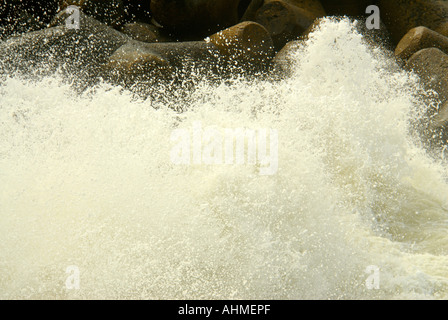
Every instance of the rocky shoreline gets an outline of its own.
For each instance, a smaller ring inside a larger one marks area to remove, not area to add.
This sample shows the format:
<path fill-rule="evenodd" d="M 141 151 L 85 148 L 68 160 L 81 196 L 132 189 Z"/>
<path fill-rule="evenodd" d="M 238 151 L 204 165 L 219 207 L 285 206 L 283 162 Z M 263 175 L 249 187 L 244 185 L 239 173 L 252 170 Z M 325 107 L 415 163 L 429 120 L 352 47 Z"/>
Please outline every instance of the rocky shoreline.
<path fill-rule="evenodd" d="M 381 26 L 379 30 L 360 30 L 377 44 L 396 52 L 396 59 L 403 67 L 416 72 L 421 78 L 426 87 L 437 91 L 442 106 L 431 124 L 435 129 L 440 130 L 445 143 L 447 138 L 448 112 L 448 1 L 422 0 L 253 0 L 56 0 L 46 1 L 0 0 L 0 74 L 20 73 L 24 75 L 48 74 L 58 72 L 84 80 L 78 84 L 80 89 L 86 88 L 100 79 L 129 88 L 140 88 L 163 81 L 176 84 L 194 76 L 197 70 L 210 79 L 227 77 L 233 74 L 254 75 L 273 72 L 280 76 L 288 70 L 287 57 L 318 24 L 322 17 L 346 15 L 364 21 L 368 16 L 365 9 L 370 5 L 379 6 L 381 14 Z M 66 8 L 75 4 L 80 10 L 79 29 L 67 28 L 67 20 L 74 14 Z"/>

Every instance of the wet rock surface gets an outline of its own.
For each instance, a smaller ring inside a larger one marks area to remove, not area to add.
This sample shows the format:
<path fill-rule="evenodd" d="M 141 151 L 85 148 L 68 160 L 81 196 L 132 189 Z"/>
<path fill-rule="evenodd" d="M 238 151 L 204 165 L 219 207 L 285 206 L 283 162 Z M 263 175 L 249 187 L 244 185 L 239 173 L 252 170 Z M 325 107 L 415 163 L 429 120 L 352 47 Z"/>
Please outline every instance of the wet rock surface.
<path fill-rule="evenodd" d="M 80 85 L 87 86 L 91 83 L 83 80 L 93 80 L 114 51 L 128 41 L 129 37 L 112 28 L 111 28 L 80 12 L 80 26 L 79 30 L 66 28 L 65 19 L 70 14 L 63 10 L 51 23 L 51 27 L 8 39 L 0 44 L 0 68 L 1 72 L 11 74 L 18 73 L 24 75 L 47 75 L 57 72 L 70 81 L 74 79 L 82 79 Z"/>
<path fill-rule="evenodd" d="M 398 43 L 405 34 L 410 30 L 419 26 L 424 26 L 443 34 L 446 32 L 444 26 L 448 20 L 448 7 L 444 1 L 420 0 L 396 0 L 392 1 L 386 0 L 380 0 L 379 5 L 382 17 L 390 32 L 394 41 Z"/>
<path fill-rule="evenodd" d="M 422 26 L 411 29 L 401 40 L 397 46 L 395 52 L 396 56 L 404 60 L 409 59 L 412 55 L 420 50 L 427 48 L 437 48 L 446 53 L 448 53 L 448 38 L 432 30 Z"/>
<path fill-rule="evenodd" d="M 313 22 L 318 17 L 325 14 L 324 11 L 319 9 L 316 5 L 312 5 L 308 2 L 296 1 L 276 1 L 267 0 L 264 4 L 257 12 L 254 20 L 264 26 L 269 32 L 273 40 L 275 49 L 278 51 L 290 41 L 297 39 Z M 296 5 L 301 3 L 301 6 Z"/>

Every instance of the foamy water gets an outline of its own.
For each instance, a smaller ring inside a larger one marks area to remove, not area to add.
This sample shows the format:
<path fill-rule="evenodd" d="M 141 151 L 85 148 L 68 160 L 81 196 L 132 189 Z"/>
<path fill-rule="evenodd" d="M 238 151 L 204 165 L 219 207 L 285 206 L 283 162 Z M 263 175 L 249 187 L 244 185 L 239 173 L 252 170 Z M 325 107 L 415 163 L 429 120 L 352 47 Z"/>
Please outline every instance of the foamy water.
<path fill-rule="evenodd" d="M 119 88 L 105 85 L 79 96 L 55 77 L 31 82 L 10 76 L 0 87 L 0 299 L 312 299 L 448 299 L 448 199 L 447 168 L 414 143 L 412 123 L 428 107 L 414 95 L 419 89 L 413 76 L 391 67 L 391 62 L 379 49 L 371 50 L 348 21 L 327 21 L 296 54 L 293 76 L 283 81 L 236 81 L 216 86 L 198 82 L 195 91 L 170 93 L 176 108 L 188 110 L 180 114 L 156 101 L 137 100 Z M 189 129 L 199 120 L 203 125 L 224 128 L 270 128 L 278 130 L 279 144 L 278 172 L 271 176 L 261 176 L 256 165 L 175 165 L 170 162 L 171 134 L 175 129 Z M 78 266 L 80 273 L 80 290 L 66 289 L 67 266 Z M 380 270 L 379 289 L 370 290 L 366 284 L 368 266 L 377 266 Z"/>

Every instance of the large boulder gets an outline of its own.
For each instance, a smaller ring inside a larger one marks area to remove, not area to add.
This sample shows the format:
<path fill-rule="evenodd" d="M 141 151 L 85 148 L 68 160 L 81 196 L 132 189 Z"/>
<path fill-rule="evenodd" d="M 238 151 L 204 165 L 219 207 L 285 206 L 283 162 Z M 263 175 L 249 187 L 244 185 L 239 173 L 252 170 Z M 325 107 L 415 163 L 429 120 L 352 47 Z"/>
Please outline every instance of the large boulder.
<path fill-rule="evenodd" d="M 358 17 L 361 16 L 365 16 L 366 8 L 370 5 L 375 4 L 376 1 L 368 0 L 321 0 L 321 2 L 328 15 L 332 15 L 343 16 L 345 15 L 350 16 L 354 16 Z M 396 1 L 394 0 L 388 0 L 391 1 Z"/>
<path fill-rule="evenodd" d="M 313 14 L 317 17 L 321 17 L 326 15 L 325 10 L 319 0 L 283 0 L 287 3 L 298 7 L 308 11 Z M 256 13 L 263 5 L 276 0 L 250 0 L 246 6 L 244 6 L 245 10 L 242 16 L 241 21 L 255 21 Z"/>
<path fill-rule="evenodd" d="M 128 88 L 132 88 L 137 84 L 142 83 L 146 87 L 156 83 L 163 79 L 167 79 L 173 74 L 173 70 L 170 64 L 160 53 L 156 52 L 149 47 L 141 45 L 141 42 L 135 41 L 129 41 L 115 51 L 104 66 L 101 73 L 102 78 L 111 83 L 121 85 Z"/>
<path fill-rule="evenodd" d="M 264 3 L 264 0 L 251 0 L 245 11 L 242 16 L 241 21 L 241 22 L 248 21 L 255 21 L 256 13 L 261 7 Z"/>
<path fill-rule="evenodd" d="M 423 26 L 439 32 L 448 37 L 448 29 L 446 28 L 448 19 L 448 6 L 442 2 L 438 1 L 426 0 L 379 0 L 379 4 L 381 11 L 381 16 L 388 28 L 395 43 L 398 43 L 409 30 L 419 26 Z"/>
<path fill-rule="evenodd" d="M 414 54 L 408 61 L 406 65 L 408 69 L 412 70 L 419 75 L 426 87 L 435 91 L 438 93 L 440 101 L 444 103 L 448 101 L 448 55 L 436 48 L 426 48 L 428 49 L 423 49 Z"/>
<path fill-rule="evenodd" d="M 272 44 L 266 31 L 260 26 L 254 23 L 246 24 L 243 23 L 220 33 L 212 35 L 204 41 L 178 42 L 154 43 L 140 43 L 140 46 L 144 47 L 151 51 L 156 53 L 165 59 L 175 68 L 177 73 L 187 76 L 191 76 L 195 73 L 204 74 L 212 74 L 222 76 L 243 72 L 259 71 L 264 68 L 268 67 L 273 56 L 272 49 Z M 259 33 L 249 40 L 248 36 L 254 35 L 254 32 Z M 250 52 L 253 50 L 257 52 Z"/>
<path fill-rule="evenodd" d="M 411 29 L 404 37 L 403 37 L 397 46 L 395 51 L 395 55 L 401 59 L 405 60 L 411 57 L 415 53 L 423 49 L 432 47 L 437 48 L 443 51 L 443 52 L 448 53 L 448 38 L 432 30 L 422 26 Z"/>
<path fill-rule="evenodd" d="M 295 40 L 312 24 L 316 17 L 317 16 L 313 13 L 297 6 L 284 1 L 277 0 L 273 1 L 268 0 L 257 12 L 255 20 L 266 28 L 269 32 L 273 40 L 276 51 L 280 50 L 290 41 Z"/>
<path fill-rule="evenodd" d="M 158 42 L 157 35 L 155 32 L 148 24 L 144 23 L 132 22 L 134 23 L 128 23 L 122 26 L 120 30 L 123 33 L 127 35 L 133 39 L 139 41 L 152 43 L 150 42 Z"/>
<path fill-rule="evenodd" d="M 285 2 L 305 10 L 309 12 L 315 16 L 313 17 L 322 17 L 326 15 L 326 12 L 321 3 L 319 0 L 282 0 L 285 1 Z M 276 1 L 274 0 L 265 0 L 265 3 Z"/>
<path fill-rule="evenodd" d="M 238 23 L 239 19 L 239 4 L 240 0 L 216 0 L 212 1 L 208 0 L 151 0 L 151 11 L 154 19 L 163 26 L 168 29 L 181 38 L 198 39 L 202 38 L 208 35 Z"/>
<path fill-rule="evenodd" d="M 254 22 L 244 22 L 212 35 L 203 41 L 152 43 L 147 43 L 136 41 L 129 41 L 122 46 L 110 57 L 103 70 L 102 77 L 113 83 L 123 85 L 130 88 L 136 88 L 139 93 L 147 94 L 148 89 L 140 86 L 141 81 L 149 85 L 160 81 L 185 84 L 186 81 L 192 82 L 196 79 L 223 79 L 231 75 L 250 74 L 268 69 L 273 55 L 273 48 L 272 41 L 266 29 L 262 26 Z"/>
<path fill-rule="evenodd" d="M 434 114 L 430 115 L 429 120 L 429 125 L 426 131 L 426 142 L 429 147 L 434 150 L 441 150 L 446 157 L 446 149 L 448 145 L 448 102 L 440 106 L 438 110 Z"/>
<path fill-rule="evenodd" d="M 274 56 L 274 51 L 273 42 L 267 30 L 261 25 L 255 22 L 250 21 L 246 21 L 215 34 L 209 37 L 208 40 L 221 50 L 221 53 L 231 59 L 238 61 L 242 63 L 265 67 Z"/>
<path fill-rule="evenodd" d="M 276 55 L 272 61 L 273 71 L 274 69 L 274 74 L 277 78 L 284 79 L 290 77 L 294 71 L 294 65 L 296 61 L 297 57 L 297 53 L 300 48 L 304 45 L 304 40 L 294 40 L 296 41 L 291 41 L 286 44 Z"/>
<path fill-rule="evenodd" d="M 215 68 L 218 68 L 219 63 L 223 59 L 220 51 L 214 44 L 204 41 L 187 41 L 183 42 L 148 43 L 140 43 L 139 45 L 145 50 L 149 50 L 159 55 L 169 62 L 169 63 L 180 77 L 184 77 L 193 76 L 193 74 L 197 69 L 200 73 L 206 71 L 210 71 Z"/>
<path fill-rule="evenodd" d="M 406 67 L 415 72 L 419 75 L 426 89 L 431 89 L 439 93 L 437 98 L 440 107 L 436 110 L 432 108 L 428 110 L 428 116 L 429 122 L 425 124 L 423 132 L 424 142 L 430 149 L 435 150 L 445 149 L 448 144 L 448 55 L 436 48 L 427 48 L 419 51 L 413 55 L 408 61 Z"/>
<path fill-rule="evenodd" d="M 140 22 L 133 22 L 125 24 L 120 28 L 121 32 L 127 35 L 133 39 L 139 41 L 152 43 L 153 42 L 168 42 L 172 40 L 166 35 L 163 32 L 160 28 L 151 24 Z"/>
<path fill-rule="evenodd" d="M 445 143 L 448 143 L 448 103 L 444 103 L 440 108 L 437 113 L 433 118 L 433 120 L 431 124 L 431 128 L 434 129 L 443 129 L 443 138 Z"/>
<path fill-rule="evenodd" d="M 9 74 L 17 72 L 25 76 L 44 75 L 52 74 L 57 71 L 62 73 L 67 80 L 80 80 L 78 84 L 82 86 L 89 86 L 89 80 L 94 81 L 103 65 L 115 51 L 130 39 L 125 35 L 85 15 L 80 12 L 80 29 L 68 29 L 64 23 L 70 14 L 64 9 L 54 20 L 49 28 L 29 33 L 8 39 L 0 45 L 0 73 Z"/>
<path fill-rule="evenodd" d="M 217 79 L 223 79 L 225 69 L 222 65 L 221 53 L 215 45 L 204 41 L 184 42 L 147 43 L 131 40 L 118 49 L 104 66 L 101 76 L 110 83 L 121 85 L 141 97 L 150 97 L 157 100 L 164 100 L 163 93 L 167 90 L 185 89 L 189 88 L 193 90 L 197 82 L 206 79 L 212 80 Z"/>

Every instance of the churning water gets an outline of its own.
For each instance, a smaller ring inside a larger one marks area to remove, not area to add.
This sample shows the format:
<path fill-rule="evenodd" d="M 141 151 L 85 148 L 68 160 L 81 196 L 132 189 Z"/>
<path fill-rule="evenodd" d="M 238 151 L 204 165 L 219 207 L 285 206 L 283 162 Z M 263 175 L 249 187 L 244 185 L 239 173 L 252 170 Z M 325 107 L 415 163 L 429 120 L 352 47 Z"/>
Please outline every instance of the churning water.
<path fill-rule="evenodd" d="M 200 82 L 193 90 L 164 93 L 174 106 L 187 111 L 178 114 L 158 101 L 136 99 L 118 87 L 103 85 L 80 95 L 55 77 L 26 81 L 16 76 L 8 77 L 0 87 L 0 298 L 87 299 L 290 299 L 448 299 L 448 198 L 447 169 L 443 162 L 431 157 L 416 143 L 413 124 L 429 106 L 415 94 L 420 89 L 412 75 L 393 67 L 393 62 L 379 49 L 371 49 L 350 22 L 327 20 L 295 55 L 292 76 L 283 81 L 241 80 L 215 85 Z M 271 176 L 259 175 L 259 167 L 250 165 L 175 165 L 170 161 L 171 133 L 177 128 L 189 129 L 199 120 L 203 125 L 224 128 L 270 128 L 278 130 L 278 172 Z M 80 273 L 79 290 L 70 290 L 66 288 L 67 266 L 76 266 Z M 379 267 L 379 289 L 368 287 L 368 283 L 370 266 Z"/>

